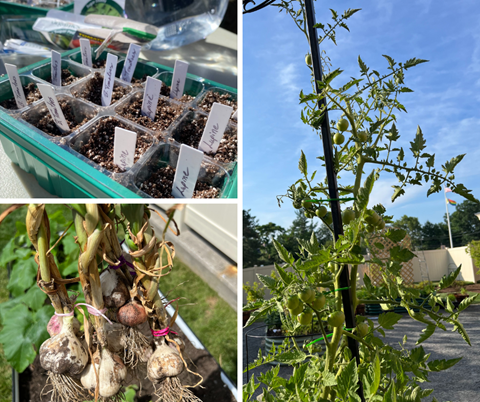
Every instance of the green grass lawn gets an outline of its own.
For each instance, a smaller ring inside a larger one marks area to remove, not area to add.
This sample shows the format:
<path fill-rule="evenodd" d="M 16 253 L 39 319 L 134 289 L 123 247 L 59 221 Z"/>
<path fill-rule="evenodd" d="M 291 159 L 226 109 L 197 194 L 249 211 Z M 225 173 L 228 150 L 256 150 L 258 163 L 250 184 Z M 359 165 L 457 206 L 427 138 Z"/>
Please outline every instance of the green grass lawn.
<path fill-rule="evenodd" d="M 170 300 L 179 297 L 184 297 L 185 299 L 180 300 L 180 304 L 194 304 L 190 305 L 180 306 L 179 313 L 235 384 L 237 377 L 237 324 L 236 313 L 223 299 L 184 264 L 177 260 L 171 273 L 160 280 L 160 288 L 163 294 L 172 291 L 168 296 Z M 177 287 L 179 283 L 184 283 Z"/>

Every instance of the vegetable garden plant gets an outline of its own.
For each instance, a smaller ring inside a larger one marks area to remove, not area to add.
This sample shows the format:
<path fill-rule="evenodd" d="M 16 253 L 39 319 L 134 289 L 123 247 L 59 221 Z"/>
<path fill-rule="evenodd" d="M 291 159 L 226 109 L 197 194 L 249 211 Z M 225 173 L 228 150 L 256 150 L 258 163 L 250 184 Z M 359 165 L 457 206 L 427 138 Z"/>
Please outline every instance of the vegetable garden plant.
<path fill-rule="evenodd" d="M 342 70 L 331 65 L 331 61 L 323 49 L 321 64 L 326 73 L 321 80 L 315 81 L 314 68 L 315 57 L 308 55 L 305 60 L 312 72 L 312 93 L 300 93 L 300 102 L 304 107 L 301 116 L 302 121 L 323 135 L 332 135 L 334 180 L 341 177 L 345 184 L 339 183 L 339 197 L 353 199 L 353 206 L 342 210 L 343 234 L 338 235 L 332 246 L 320 246 L 314 234 L 309 241 L 299 241 L 298 253 L 292 254 L 276 241 L 275 246 L 284 264 L 274 264 L 279 280 L 258 274 L 259 279 L 274 295 L 273 299 L 252 301 L 245 306 L 245 310 L 255 310 L 246 325 L 250 325 L 275 310 L 281 313 L 283 327 L 294 333 L 299 326 L 310 325 L 315 316 L 325 339 L 325 353 L 318 357 L 315 344 L 302 345 L 286 340 L 281 347 L 264 356 L 261 351 L 249 370 L 275 360 L 293 366 L 293 376 L 285 379 L 278 376 L 279 366 L 271 368 L 256 379 L 253 375 L 243 389 L 243 401 L 250 401 L 260 384 L 264 385 L 262 401 L 400 401 L 422 401 L 434 391 L 419 386 L 428 379 L 429 373 L 449 369 L 461 359 L 431 361 L 421 344 L 436 331 L 451 328 L 470 345 L 470 339 L 459 319 L 460 313 L 474 301 L 476 296 L 468 297 L 455 309 L 450 299 L 443 300 L 435 290 L 447 288 L 458 275 L 461 268 L 441 280 L 437 288 L 419 304 L 420 291 L 405 284 L 400 274 L 403 263 L 412 259 L 415 254 L 400 245 L 407 232 L 386 225 L 393 221 L 381 204 L 368 208 L 375 202 L 370 198 L 375 183 L 383 172 L 393 173 L 398 180 L 393 192 L 392 201 L 403 195 L 408 186 L 428 184 L 427 196 L 442 190 L 444 184 L 463 197 L 478 202 L 464 185 L 455 182 L 454 169 L 465 155 L 460 155 L 444 163 L 440 169 L 435 166 L 435 155 L 426 152 L 426 141 L 419 126 L 410 144 L 411 157 L 398 143 L 400 136 L 396 123 L 400 113 L 407 111 L 400 101 L 401 96 L 412 91 L 405 84 L 407 70 L 427 61 L 415 58 L 400 63 L 385 55 L 387 67 L 384 73 L 371 68 L 358 56 L 359 76 L 337 85 Z M 319 219 L 330 228 L 333 214 L 320 201 L 331 197 L 328 180 L 315 182 L 316 171 L 308 170 L 306 157 L 302 151 L 299 163 L 300 177 L 278 201 L 290 200 L 295 208 L 302 209 L 308 218 Z M 352 312 L 359 303 L 380 304 L 385 311 L 397 305 L 404 306 L 411 318 L 425 325 L 413 349 L 399 349 L 384 343 L 385 330 L 392 330 L 403 316 L 392 312 L 382 313 L 376 322 L 361 316 L 355 317 L 354 328 L 346 328 L 345 313 Z M 314 25 L 323 33 L 310 42 L 307 10 L 310 0 L 284 1 L 273 4 L 292 18 L 312 46 L 328 41 L 336 43 L 337 29 L 348 29 L 347 22 L 359 9 L 350 9 L 341 14 L 333 10 L 331 21 Z M 367 274 L 364 278 L 366 299 L 357 299 L 357 267 L 365 262 L 361 252 L 365 244 L 369 249 L 382 277 L 384 290 L 380 297 Z M 384 248 L 378 240 L 381 236 L 395 243 L 387 258 L 379 259 L 374 250 Z M 342 291 L 341 276 L 348 272 L 350 285 Z M 328 119 L 328 111 L 338 116 L 336 121 Z M 333 335 L 327 336 L 327 326 L 333 330 Z M 325 164 L 327 158 L 318 156 Z M 376 239 L 372 245 L 372 233 Z"/>
<path fill-rule="evenodd" d="M 17 229 L 27 234 L 12 239 L 2 254 L 2 263 L 15 262 L 9 284 L 9 289 L 15 298 L 1 306 L 0 312 L 4 327 L 0 336 L 8 362 L 20 373 L 32 362 L 38 350 L 41 366 L 47 371 L 50 397 L 52 401 L 124 401 L 123 386 L 128 387 L 128 379 L 147 377 L 153 384 L 159 401 L 200 401 L 190 390 L 191 385 L 182 385 L 178 377 L 184 371 L 201 376 L 190 371 L 183 356 L 184 341 L 171 330 L 178 313 L 178 304 L 174 316 L 169 320 L 165 309 L 166 301 L 161 299 L 158 290 L 159 279 L 171 271 L 175 254 L 174 244 L 164 239 L 168 228 L 178 235 L 178 229 L 173 218 L 175 207 L 168 209 L 165 228 L 159 239 L 150 225 L 149 218 L 152 211 L 144 205 L 84 204 L 71 204 L 71 223 L 63 233 L 56 233 L 58 220 L 52 219 L 52 228 L 44 205 L 30 204 L 24 225 L 17 221 Z M 13 205 L 2 214 L 0 220 L 22 205 Z M 128 250 L 121 249 L 124 241 Z M 74 278 L 64 278 L 74 273 Z"/>

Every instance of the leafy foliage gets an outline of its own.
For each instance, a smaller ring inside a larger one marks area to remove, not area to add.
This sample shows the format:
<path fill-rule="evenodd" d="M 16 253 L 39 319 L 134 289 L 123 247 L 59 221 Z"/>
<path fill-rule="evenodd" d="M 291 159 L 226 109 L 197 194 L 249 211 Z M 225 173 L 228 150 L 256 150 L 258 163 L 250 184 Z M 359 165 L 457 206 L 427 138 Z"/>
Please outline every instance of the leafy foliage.
<path fill-rule="evenodd" d="M 0 233 L 10 233 L 0 255 L 0 269 L 6 269 L 10 266 L 10 274 L 7 287 L 12 297 L 9 301 L 0 304 L 0 323 L 3 327 L 0 333 L 0 341 L 3 345 L 6 358 L 9 364 L 19 372 L 23 372 L 33 361 L 40 346 L 49 336 L 45 328 L 54 312 L 53 308 L 47 301 L 47 295 L 39 289 L 36 283 L 37 265 L 34 260 L 34 250 L 26 233 L 25 218 L 25 211 L 19 210 L 7 218 L 0 227 Z M 62 239 L 52 252 L 61 273 L 64 278 L 76 276 L 79 250 L 74 240 L 74 229 L 70 228 L 67 236 Z M 47 210 L 49 215 L 52 238 L 59 237 L 68 226 L 71 213 L 67 207 L 60 205 L 48 205 Z M 70 285 L 68 289 L 77 290 L 79 285 Z M 11 232 L 12 227 L 17 228 L 13 237 Z"/>
<path fill-rule="evenodd" d="M 392 173 L 398 181 L 393 187 L 392 201 L 401 197 L 410 186 L 426 186 L 428 195 L 441 191 L 444 184 L 472 202 L 479 203 L 462 184 L 455 182 L 454 171 L 465 155 L 460 155 L 444 163 L 441 168 L 436 167 L 435 155 L 428 152 L 423 130 L 418 126 L 407 150 L 397 144 L 401 137 L 397 123 L 400 114 L 407 111 L 400 98 L 413 91 L 405 84 L 407 71 L 427 61 L 414 57 L 404 62 L 396 62 L 392 56 L 384 55 L 387 65 L 383 74 L 358 57 L 359 73 L 357 77 L 344 78 L 342 68 L 333 66 L 324 52 L 321 60 L 325 73 L 322 81 L 315 81 L 312 69 L 312 93 L 301 92 L 299 101 L 304 107 L 300 118 L 318 134 L 322 123 L 328 123 L 332 136 L 341 131 L 346 141 L 333 147 L 333 168 L 339 179 L 345 179 L 344 172 L 353 175 L 354 184 L 339 186 L 340 195 L 354 198 L 353 208 L 343 210 L 343 234 L 331 243 L 319 243 L 313 229 L 310 236 L 297 237 L 297 250 L 286 246 L 278 236 L 273 243 L 282 263 L 275 266 L 281 278 L 276 283 L 260 278 L 273 295 L 271 300 L 259 303 L 247 326 L 274 308 L 281 315 L 284 332 L 294 335 L 301 326 L 318 326 L 324 337 L 325 353 L 318 355 L 313 347 L 286 341 L 279 349 L 257 359 L 249 369 L 278 359 L 295 367 L 293 375 L 288 379 L 278 378 L 278 369 L 271 369 L 256 379 L 265 386 L 263 400 L 328 401 L 360 401 L 360 380 L 363 384 L 363 396 L 366 401 L 421 401 L 431 394 L 432 390 L 420 388 L 419 383 L 427 382 L 429 373 L 448 369 L 459 361 L 431 361 L 421 344 L 439 329 L 445 331 L 449 327 L 470 344 L 470 339 L 459 319 L 460 313 L 474 301 L 475 297 L 467 298 L 456 310 L 448 299 L 445 305 L 437 292 L 451 285 L 459 274 L 460 269 L 442 279 L 438 287 L 425 296 L 417 288 L 407 287 L 401 276 L 402 264 L 411 260 L 415 255 L 401 244 L 412 222 L 400 228 L 385 227 L 393 221 L 381 204 L 372 206 L 371 194 L 375 183 L 383 172 Z M 314 224 L 318 219 L 333 232 L 331 215 L 323 209 L 321 198 L 330 198 L 327 179 L 317 182 L 302 151 L 299 163 L 300 178 L 289 187 L 286 194 L 278 197 L 279 204 L 289 198 L 295 208 Z M 357 303 L 378 304 L 385 311 L 376 322 L 357 316 L 357 328 L 344 328 L 343 300 L 339 276 L 351 264 L 350 293 L 354 310 Z M 392 331 L 402 316 L 391 311 L 395 307 L 404 307 L 411 318 L 425 326 L 414 349 L 395 348 L 384 343 L 385 331 Z M 318 43 L 327 40 L 337 44 L 337 30 L 348 29 L 347 20 L 360 10 L 348 10 L 341 14 L 333 9 L 330 23 L 317 23 L 320 34 Z M 363 262 L 362 247 L 367 247 L 371 255 L 370 263 L 375 265 L 381 277 L 381 286 L 375 286 L 368 276 L 364 277 L 365 289 L 361 300 L 357 299 L 356 286 L 357 265 Z M 283 0 L 275 6 L 292 17 L 298 28 L 308 37 L 303 2 Z M 353 359 L 345 337 L 354 338 L 359 344 L 360 360 Z M 258 385 L 253 377 L 244 388 L 244 401 L 249 401 Z M 386 257 L 377 253 L 386 238 L 395 244 Z M 343 118 L 349 123 L 336 124 Z M 323 155 L 317 158 L 325 164 Z M 338 119 L 330 119 L 327 112 Z"/>

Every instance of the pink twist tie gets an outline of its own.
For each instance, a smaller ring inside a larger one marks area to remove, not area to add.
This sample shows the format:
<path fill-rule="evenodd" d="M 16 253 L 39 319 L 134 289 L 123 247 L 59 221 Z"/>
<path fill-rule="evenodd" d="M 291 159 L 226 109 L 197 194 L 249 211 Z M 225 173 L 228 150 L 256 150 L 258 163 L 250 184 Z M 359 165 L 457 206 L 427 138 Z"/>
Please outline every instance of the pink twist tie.
<path fill-rule="evenodd" d="M 151 330 L 152 335 L 155 337 L 165 336 L 171 333 L 175 335 L 177 335 L 179 334 L 174 331 L 169 328 L 171 327 L 167 327 L 161 330 Z"/>
<path fill-rule="evenodd" d="M 111 324 L 113 325 L 112 322 L 103 314 L 107 311 L 107 307 L 101 310 L 99 310 L 92 306 L 88 304 L 84 303 L 78 303 L 74 305 L 74 308 L 78 308 L 78 306 L 86 306 L 87 308 L 88 313 L 95 316 L 101 316 Z M 60 314 L 55 312 L 55 315 L 60 316 L 73 316 L 74 312 L 73 311 L 70 313 Z"/>

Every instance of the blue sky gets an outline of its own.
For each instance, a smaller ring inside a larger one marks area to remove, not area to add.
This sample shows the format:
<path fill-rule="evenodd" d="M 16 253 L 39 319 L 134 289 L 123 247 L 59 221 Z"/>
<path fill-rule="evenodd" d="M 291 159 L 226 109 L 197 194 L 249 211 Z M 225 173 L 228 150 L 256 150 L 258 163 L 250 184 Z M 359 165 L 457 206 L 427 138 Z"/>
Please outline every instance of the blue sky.
<path fill-rule="evenodd" d="M 397 114 L 400 144 L 407 151 L 419 124 L 427 141 L 427 152 L 436 154 L 436 167 L 440 168 L 446 160 L 459 154 L 468 154 L 456 169 L 456 182 L 465 184 L 480 199 L 480 29 L 480 3 L 476 0 L 449 1 L 418 0 L 358 1 L 349 0 L 340 2 L 316 1 L 317 22 L 324 22 L 330 18 L 329 7 L 341 12 L 348 8 L 363 8 L 348 21 L 350 33 L 344 30 L 338 31 L 336 47 L 332 45 L 324 46 L 335 67 L 341 66 L 344 72 L 337 80 L 342 81 L 351 76 L 359 77 L 357 59 L 359 55 L 368 66 L 380 72 L 386 72 L 387 63 L 381 54 L 386 54 L 402 62 L 414 57 L 431 60 L 407 71 L 405 84 L 415 92 L 405 94 L 400 100 L 409 112 Z M 265 9 L 243 16 L 244 52 L 243 80 L 244 84 L 243 206 L 259 219 L 261 225 L 271 221 L 288 228 L 294 217 L 294 210 L 289 201 L 285 201 L 279 209 L 275 195 L 285 194 L 287 188 L 301 177 L 297 167 L 301 149 L 306 153 L 310 172 L 317 170 L 317 179 L 325 177 L 324 168 L 315 157 L 324 154 L 318 135 L 300 121 L 301 106 L 298 101 L 299 90 L 310 91 L 310 71 L 303 60 L 308 51 L 307 41 L 286 13 L 279 14 L 278 8 L 270 6 Z M 374 191 L 375 204 L 381 202 L 395 219 L 405 214 L 418 217 L 421 222 L 438 222 L 443 220 L 445 205 L 443 192 L 426 197 L 427 187 L 408 187 L 405 195 L 392 204 L 390 199 L 396 179 L 383 174 Z M 464 200 L 454 193 L 450 198 L 460 202 Z M 455 208 L 450 206 L 450 214 Z"/>

